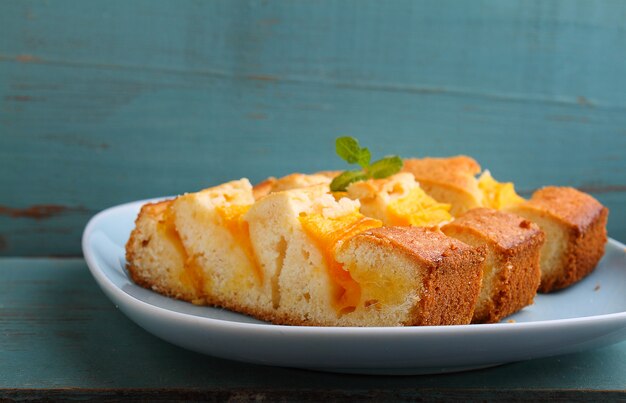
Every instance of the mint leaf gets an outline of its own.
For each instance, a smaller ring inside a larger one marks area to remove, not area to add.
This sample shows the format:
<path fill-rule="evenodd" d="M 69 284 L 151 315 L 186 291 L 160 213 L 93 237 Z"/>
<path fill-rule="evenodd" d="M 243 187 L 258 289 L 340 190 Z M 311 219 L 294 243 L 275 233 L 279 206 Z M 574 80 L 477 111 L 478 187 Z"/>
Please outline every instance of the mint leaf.
<path fill-rule="evenodd" d="M 356 163 L 362 167 L 364 169 L 365 169 L 369 166 L 371 159 L 371 154 L 368 148 L 362 148 L 359 150 L 358 157 Z"/>
<path fill-rule="evenodd" d="M 360 147 L 358 140 L 352 137 L 347 136 L 336 138 L 336 151 L 339 156 L 350 164 L 357 164 L 362 168 L 361 170 L 347 171 L 336 177 L 331 184 L 331 191 L 345 191 L 350 183 L 365 180 L 372 178 L 379 179 L 385 178 L 400 171 L 403 165 L 402 159 L 397 156 L 388 156 L 371 164 L 371 154 L 368 148 L 364 148 Z"/>
<path fill-rule="evenodd" d="M 397 156 L 388 156 L 373 163 L 367 170 L 369 176 L 378 179 L 385 178 L 392 175 L 398 173 L 402 169 L 403 163 L 402 159 Z"/>
<path fill-rule="evenodd" d="M 347 162 L 351 164 L 357 163 L 362 157 L 362 152 L 358 142 L 354 137 L 340 137 L 336 139 L 336 153 L 343 159 Z"/>
<path fill-rule="evenodd" d="M 330 185 L 330 190 L 334 192 L 342 191 L 346 191 L 347 187 L 352 183 L 357 181 L 366 180 L 367 176 L 364 171 L 346 171 L 339 175 L 333 179 Z"/>

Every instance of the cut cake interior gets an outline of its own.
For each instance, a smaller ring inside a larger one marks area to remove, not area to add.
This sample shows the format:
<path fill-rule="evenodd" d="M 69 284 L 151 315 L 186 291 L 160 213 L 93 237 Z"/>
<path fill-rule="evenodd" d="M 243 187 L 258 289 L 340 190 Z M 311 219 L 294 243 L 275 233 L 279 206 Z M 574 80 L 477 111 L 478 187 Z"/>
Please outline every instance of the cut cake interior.
<path fill-rule="evenodd" d="M 535 192 L 529 201 L 509 208 L 510 211 L 535 223 L 546 233 L 546 240 L 541 251 L 541 284 L 539 288 L 540 292 L 548 292 L 566 287 L 582 279 L 594 269 L 604 253 L 604 249 L 607 238 L 606 228 L 608 209 L 591 196 L 570 187 L 545 187 Z"/>
<path fill-rule="evenodd" d="M 280 324 L 336 326 L 379 326 L 469 324 L 480 285 L 485 248 L 474 248 L 436 232 L 418 228 L 380 227 L 382 222 L 359 214 L 359 202 L 344 198 L 337 200 L 329 193 L 326 184 L 268 194 L 255 202 L 250 184 L 244 179 L 183 196 L 167 203 L 159 215 L 147 214 L 153 207 L 145 207 L 127 247 L 129 272 L 139 284 L 167 295 L 198 303 L 217 305 Z M 159 237 L 158 222 L 167 223 L 171 235 Z M 143 243 L 146 238 L 157 239 L 167 247 L 150 251 L 156 242 Z M 172 255 L 170 267 L 163 269 L 164 255 L 161 249 Z M 144 258 L 153 253 L 154 259 Z"/>
<path fill-rule="evenodd" d="M 491 323 L 496 322 L 532 303 L 540 281 L 539 256 L 544 240 L 544 235 L 537 225 L 514 214 L 485 208 L 477 208 L 469 211 L 442 227 L 442 231 L 447 235 L 474 246 L 485 245 L 487 249 L 486 263 L 483 267 L 483 278 L 481 290 L 473 316 L 472 323 Z"/>
<path fill-rule="evenodd" d="M 171 214 L 172 200 L 155 203 L 148 203 L 142 207 L 135 222 L 135 227 L 126 245 L 126 259 L 128 263 L 127 267 L 130 275 L 134 282 L 145 287 L 165 295 L 199 304 L 205 303 L 201 285 L 194 273 L 193 262 L 189 261 L 187 254 L 175 228 Z"/>

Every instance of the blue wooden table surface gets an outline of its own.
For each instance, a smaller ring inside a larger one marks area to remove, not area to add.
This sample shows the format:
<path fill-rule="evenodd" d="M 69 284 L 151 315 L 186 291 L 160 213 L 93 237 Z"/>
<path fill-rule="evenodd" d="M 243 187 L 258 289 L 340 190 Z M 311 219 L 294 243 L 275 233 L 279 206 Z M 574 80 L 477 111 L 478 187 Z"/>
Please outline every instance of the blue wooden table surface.
<path fill-rule="evenodd" d="M 355 135 L 377 155 L 398 154 L 407 157 L 471 154 L 500 180 L 513 181 L 525 196 L 543 185 L 575 186 L 592 194 L 610 208 L 609 237 L 626 240 L 626 2 L 569 0 L 389 1 L 246 1 L 6 0 L 0 2 L 0 257 L 0 312 L 0 397 L 21 398 L 28 390 L 41 388 L 93 397 L 119 398 L 128 387 L 145 391 L 144 398 L 203 396 L 233 397 L 236 390 L 271 397 L 325 396 L 323 389 L 358 397 L 374 389 L 386 398 L 418 396 L 427 389 L 431 397 L 496 396 L 583 398 L 587 392 L 626 390 L 626 346 L 622 344 L 596 351 L 441 377 L 370 378 L 251 366 L 199 356 L 162 343 L 126 320 L 105 300 L 88 275 L 82 260 L 56 258 L 81 255 L 79 238 L 88 219 L 99 210 L 127 201 L 195 190 L 245 176 L 254 181 L 289 173 L 344 168 L 334 153 L 334 137 Z"/>
<path fill-rule="evenodd" d="M 528 400 L 626 398 L 626 342 L 600 349 L 563 356 L 510 364 L 488 369 L 454 374 L 415 376 L 376 376 L 332 374 L 303 370 L 252 365 L 205 356 L 187 351 L 157 339 L 126 318 L 99 290 L 82 259 L 0 258 L 0 398 L 22 399 L 54 396 L 59 399 L 115 399 L 135 397 L 151 400 L 195 398 L 227 399 L 310 400 L 365 399 L 383 400 L 458 399 L 469 401 L 501 398 Z"/>

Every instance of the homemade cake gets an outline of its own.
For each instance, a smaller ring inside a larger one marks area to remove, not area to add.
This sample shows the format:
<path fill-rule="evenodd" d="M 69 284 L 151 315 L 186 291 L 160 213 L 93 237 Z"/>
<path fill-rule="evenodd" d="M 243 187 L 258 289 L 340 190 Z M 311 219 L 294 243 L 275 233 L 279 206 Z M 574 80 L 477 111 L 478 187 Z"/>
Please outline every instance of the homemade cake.
<path fill-rule="evenodd" d="M 546 235 L 546 240 L 541 251 L 541 283 L 539 288 L 540 292 L 548 292 L 564 288 L 582 279 L 594 269 L 604 253 L 604 249 L 607 239 L 606 226 L 608 214 L 608 209 L 603 206 L 591 196 L 570 187 L 546 187 L 535 192 L 530 200 L 509 208 L 510 211 L 535 223 L 541 228 Z"/>
<path fill-rule="evenodd" d="M 484 251 L 447 238 L 439 233 L 401 229 L 406 235 L 402 238 L 391 228 L 368 230 L 383 225 L 380 221 L 359 214 L 359 202 L 343 198 L 337 201 L 329 194 L 326 186 L 322 185 L 269 194 L 257 202 L 245 216 L 250 225 L 251 240 L 257 247 L 259 262 L 272 277 L 275 317 L 269 319 L 282 323 L 320 325 L 359 326 L 388 326 L 426 324 L 448 324 L 469 323 L 473 309 L 470 305 L 477 297 Z M 455 313 L 446 315 L 430 306 L 445 300 L 456 300 Z M 450 280 L 452 275 L 461 280 L 446 285 L 449 295 L 434 293 L 435 287 L 444 287 L 441 281 Z"/>
<path fill-rule="evenodd" d="M 546 292 L 566 287 L 590 273 L 603 255 L 608 210 L 590 196 L 571 188 L 548 187 L 537 191 L 528 202 L 517 195 L 512 183 L 498 183 L 487 170 L 477 179 L 481 167 L 470 157 L 406 159 L 403 172 L 381 179 L 371 179 L 350 183 L 345 192 L 330 192 L 330 182 L 339 172 L 329 171 L 310 175 L 294 174 L 278 179 L 272 178 L 252 187 L 246 178 L 142 207 L 126 247 L 127 268 L 132 279 L 138 284 L 165 295 L 198 304 L 219 306 L 279 324 L 326 326 L 383 326 L 444 325 L 495 322 L 532 303 L 537 287 Z M 363 177 L 375 177 L 363 167 Z"/>
<path fill-rule="evenodd" d="M 352 276 L 363 289 L 358 313 L 368 325 L 445 325 L 470 323 L 479 291 L 486 252 L 484 247 L 471 247 L 460 241 L 447 237 L 437 230 L 417 227 L 382 227 L 367 231 L 353 237 L 337 252 L 337 260 L 347 268 Z M 379 311 L 374 315 L 368 315 L 368 311 Z"/>
<path fill-rule="evenodd" d="M 247 228 L 241 217 L 253 202 L 252 187 L 246 178 L 198 192 L 183 195 L 173 200 L 144 206 L 139 215 L 127 246 L 127 267 L 132 278 L 139 284 L 164 294 L 198 304 L 219 304 L 237 310 L 240 305 L 231 305 L 231 302 L 259 309 L 270 309 L 269 298 L 259 290 L 263 274 L 257 266 L 250 244 L 245 242 L 247 238 Z"/>
<path fill-rule="evenodd" d="M 462 241 L 468 245 L 479 246 L 485 245 L 487 249 L 486 263 L 483 267 L 483 277 L 481 290 L 473 316 L 472 323 L 491 323 L 496 322 L 532 303 L 540 282 L 541 274 L 539 265 L 540 251 L 544 241 L 544 235 L 537 225 L 514 214 L 486 208 L 477 208 L 469 211 L 442 227 L 442 231 L 447 235 Z"/>
<path fill-rule="evenodd" d="M 417 228 L 381 227 L 382 222 L 359 214 L 359 202 L 344 198 L 336 200 L 324 185 L 271 193 L 254 202 L 252 189 L 246 179 L 183 196 L 167 203 L 164 216 L 148 215 L 149 206 L 144 208 L 127 246 L 128 270 L 137 283 L 166 295 L 194 302 L 221 306 L 279 324 L 335 326 L 378 326 L 466 324 L 470 322 L 479 290 L 485 253 L 485 247 L 472 247 L 433 231 Z M 158 239 L 166 245 L 163 250 L 177 257 L 163 270 L 164 257 L 151 241 L 144 243 L 145 239 Z M 167 224 L 170 238 L 159 238 L 158 222 Z M 176 247 L 172 240 L 181 241 Z"/>
<path fill-rule="evenodd" d="M 182 195 L 175 199 L 172 205 L 172 211 L 176 230 L 189 257 L 194 260 L 198 276 L 203 285 L 203 292 L 207 302 L 217 304 L 234 310 L 253 309 L 258 313 L 267 312 L 271 309 L 271 300 L 262 288 L 265 283 L 265 275 L 262 268 L 258 265 L 254 248 L 250 241 L 248 225 L 243 216 L 254 203 L 252 187 L 247 179 L 240 179 L 198 192 Z"/>
<path fill-rule="evenodd" d="M 285 323 L 305 324 L 309 321 L 316 323 L 323 323 L 337 318 L 336 312 L 326 309 L 330 304 L 332 282 L 324 268 L 324 263 L 322 255 L 304 232 L 300 220 L 300 215 L 316 211 L 321 212 L 326 206 L 337 214 L 352 212 L 356 208 L 346 200 L 340 205 L 328 193 L 327 186 L 319 185 L 296 190 L 271 193 L 255 203 L 245 217 L 249 225 L 251 243 L 255 245 L 258 263 L 265 273 L 266 283 L 264 287 L 272 302 L 273 316 L 264 319 Z M 362 222 L 365 229 L 380 225 L 379 221 Z"/>

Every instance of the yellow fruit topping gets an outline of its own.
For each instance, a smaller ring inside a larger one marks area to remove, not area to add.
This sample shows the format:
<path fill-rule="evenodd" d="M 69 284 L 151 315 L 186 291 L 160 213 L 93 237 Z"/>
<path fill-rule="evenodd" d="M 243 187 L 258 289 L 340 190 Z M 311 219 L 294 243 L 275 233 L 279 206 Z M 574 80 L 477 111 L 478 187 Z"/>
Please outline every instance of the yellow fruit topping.
<path fill-rule="evenodd" d="M 451 220 L 450 210 L 451 206 L 448 204 L 439 203 L 428 195 L 420 187 L 415 187 L 410 190 L 407 195 L 389 203 L 387 207 L 387 213 L 389 225 L 406 226 L 433 226 Z"/>
<path fill-rule="evenodd" d="M 184 262 L 184 269 L 180 274 L 179 280 L 186 286 L 195 289 L 199 295 L 204 295 L 204 285 L 208 283 L 208 279 L 204 274 L 204 272 L 198 264 L 193 256 L 189 256 L 176 229 L 174 218 L 170 202 L 164 212 L 162 220 L 158 221 L 157 226 L 157 231 L 168 240 L 176 249 Z"/>
<path fill-rule="evenodd" d="M 524 202 L 525 200 L 516 193 L 514 188 L 514 184 L 510 182 L 504 183 L 497 182 L 491 175 L 487 169 L 480 177 L 478 181 L 478 185 L 483 194 L 483 206 L 496 209 L 500 209 Z"/>
<path fill-rule="evenodd" d="M 263 284 L 263 272 L 257 260 L 250 238 L 248 222 L 244 220 L 243 215 L 250 209 L 251 205 L 231 205 L 227 206 L 216 207 L 216 210 L 222 220 L 222 224 L 230 233 L 236 242 L 242 249 L 254 271 L 256 277 L 259 283 Z"/>
<path fill-rule="evenodd" d="M 342 314 L 353 311 L 359 303 L 361 296 L 361 287 L 335 258 L 335 251 L 342 242 L 366 230 L 382 226 L 382 221 L 366 217 L 358 212 L 354 212 L 337 218 L 330 218 L 320 214 L 302 214 L 299 218 L 305 232 L 313 241 L 322 253 L 331 280 L 337 285 L 337 291 L 333 298 L 334 307 Z"/>

